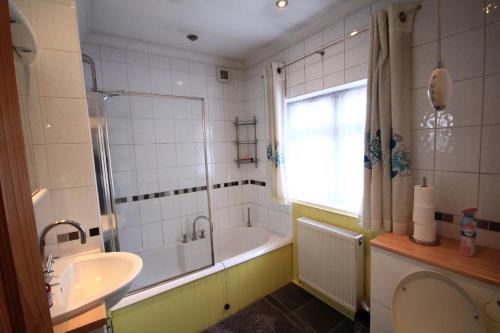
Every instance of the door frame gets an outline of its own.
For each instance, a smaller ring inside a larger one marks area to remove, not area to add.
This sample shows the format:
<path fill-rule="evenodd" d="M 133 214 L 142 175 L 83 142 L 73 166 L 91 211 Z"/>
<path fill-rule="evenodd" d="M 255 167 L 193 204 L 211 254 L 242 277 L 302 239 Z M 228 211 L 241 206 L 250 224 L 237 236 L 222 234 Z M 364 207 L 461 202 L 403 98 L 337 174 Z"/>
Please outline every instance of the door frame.
<path fill-rule="evenodd" d="M 52 326 L 42 273 L 41 258 L 39 253 L 35 218 L 31 196 L 29 178 L 26 159 L 16 81 L 10 29 L 8 0 L 0 0 L 0 259 L 0 332 L 52 332 Z"/>

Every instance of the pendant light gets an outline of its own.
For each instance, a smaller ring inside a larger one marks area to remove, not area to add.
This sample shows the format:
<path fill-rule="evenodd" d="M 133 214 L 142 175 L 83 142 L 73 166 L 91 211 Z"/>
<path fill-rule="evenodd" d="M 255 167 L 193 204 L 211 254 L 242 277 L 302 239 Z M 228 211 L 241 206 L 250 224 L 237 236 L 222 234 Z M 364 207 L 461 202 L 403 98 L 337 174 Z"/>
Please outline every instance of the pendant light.
<path fill-rule="evenodd" d="M 441 0 L 437 0 L 437 59 L 436 68 L 432 72 L 431 76 L 428 83 L 428 96 L 431 104 L 435 110 L 444 110 L 448 103 L 451 93 L 451 77 L 441 58 Z"/>

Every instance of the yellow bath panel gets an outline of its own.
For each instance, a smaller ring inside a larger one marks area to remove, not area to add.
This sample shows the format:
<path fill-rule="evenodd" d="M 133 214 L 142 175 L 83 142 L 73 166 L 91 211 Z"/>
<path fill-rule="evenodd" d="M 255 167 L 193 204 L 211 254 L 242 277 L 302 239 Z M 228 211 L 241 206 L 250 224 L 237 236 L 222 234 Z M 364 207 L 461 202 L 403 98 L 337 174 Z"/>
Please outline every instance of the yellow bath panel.
<path fill-rule="evenodd" d="M 183 333 L 198 332 L 208 327 L 266 295 L 278 289 L 292 280 L 292 246 L 288 245 L 269 253 L 219 272 L 118 310 L 111 313 L 113 324 L 114 333 L 160 332 L 165 333 Z M 228 302 L 231 310 L 225 311 L 223 306 Z"/>

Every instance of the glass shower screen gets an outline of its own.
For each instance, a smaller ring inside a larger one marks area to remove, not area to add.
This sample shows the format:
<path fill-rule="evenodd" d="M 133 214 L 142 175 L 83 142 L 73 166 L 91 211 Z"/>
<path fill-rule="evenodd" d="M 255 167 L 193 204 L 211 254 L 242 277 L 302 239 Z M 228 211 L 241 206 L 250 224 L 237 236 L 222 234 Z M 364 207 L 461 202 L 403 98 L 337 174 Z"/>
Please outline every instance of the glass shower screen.
<path fill-rule="evenodd" d="M 108 169 L 113 224 L 112 230 L 103 229 L 104 239 L 107 232 L 115 235 L 115 250 L 133 252 L 142 257 L 144 265 L 142 271 L 134 283 L 133 290 L 137 290 L 214 264 L 210 222 L 204 117 L 204 101 L 200 99 L 146 94 L 116 93 L 102 93 L 100 108 L 103 112 L 98 123 L 101 128 Z"/>

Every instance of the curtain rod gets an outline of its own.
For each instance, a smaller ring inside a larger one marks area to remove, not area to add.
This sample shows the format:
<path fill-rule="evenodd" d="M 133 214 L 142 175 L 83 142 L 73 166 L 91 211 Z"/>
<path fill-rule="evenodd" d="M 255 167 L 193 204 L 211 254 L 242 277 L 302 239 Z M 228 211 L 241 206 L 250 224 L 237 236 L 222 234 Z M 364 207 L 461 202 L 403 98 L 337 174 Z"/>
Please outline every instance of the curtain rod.
<path fill-rule="evenodd" d="M 321 47 L 303 56 L 293 60 L 285 64 L 277 69 L 278 73 L 281 74 L 281 70 L 308 57 L 317 54 L 323 56 L 325 52 L 324 51 L 328 48 L 344 41 L 348 38 L 351 38 L 357 36 L 361 33 L 369 30 L 369 26 L 363 26 L 360 30 L 356 30 L 356 29 L 345 35 L 340 39 L 336 41 Z M 399 18 L 401 22 L 406 22 L 407 16 L 410 12 L 411 13 L 416 10 L 420 10 L 423 6 L 419 3 L 414 10 L 409 11 L 405 13 L 402 10 L 399 14 Z"/>

